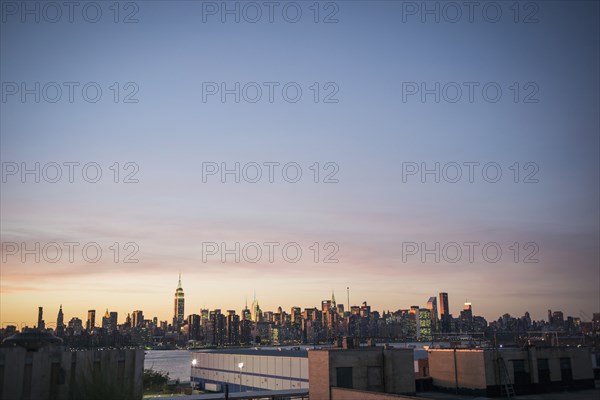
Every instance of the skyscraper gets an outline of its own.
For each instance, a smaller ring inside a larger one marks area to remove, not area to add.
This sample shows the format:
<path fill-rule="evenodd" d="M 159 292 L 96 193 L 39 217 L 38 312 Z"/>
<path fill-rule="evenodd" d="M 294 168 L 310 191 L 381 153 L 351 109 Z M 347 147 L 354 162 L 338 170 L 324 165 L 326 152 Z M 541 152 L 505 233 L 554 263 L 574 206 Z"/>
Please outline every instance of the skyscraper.
<path fill-rule="evenodd" d="M 252 321 L 255 322 L 260 322 L 262 319 L 262 312 L 260 308 L 259 304 L 256 298 L 256 296 L 254 296 L 254 300 L 252 304 L 251 315 Z"/>
<path fill-rule="evenodd" d="M 179 274 L 179 279 L 178 286 L 175 293 L 174 300 L 174 308 L 173 327 L 177 329 L 183 324 L 184 320 L 184 293 L 182 288 L 181 279 L 181 274 Z"/>
<path fill-rule="evenodd" d="M 432 321 L 431 322 L 431 332 L 435 332 L 439 329 L 438 324 L 438 318 L 437 301 L 436 297 L 430 297 L 427 304 L 427 309 L 429 309 L 431 316 Z"/>
<path fill-rule="evenodd" d="M 94 330 L 95 326 L 95 317 L 96 311 L 94 310 L 88 310 L 88 318 L 86 326 L 86 330 L 91 333 Z"/>
<path fill-rule="evenodd" d="M 61 303 L 57 317 L 56 330 L 58 336 L 61 336 L 64 332 L 65 326 L 64 321 L 64 317 L 62 309 L 62 305 Z"/>
<path fill-rule="evenodd" d="M 449 333 L 451 329 L 451 318 L 449 310 L 448 294 L 444 292 L 439 293 L 440 303 L 440 311 L 441 331 L 445 333 Z"/>
<path fill-rule="evenodd" d="M 38 319 L 37 328 L 40 330 L 44 330 L 45 328 L 45 323 L 43 319 L 43 307 L 39 307 L 38 310 Z"/>
<path fill-rule="evenodd" d="M 143 311 L 139 310 L 134 310 L 132 316 L 132 327 L 135 328 L 141 328 L 143 325 L 144 320 Z"/>

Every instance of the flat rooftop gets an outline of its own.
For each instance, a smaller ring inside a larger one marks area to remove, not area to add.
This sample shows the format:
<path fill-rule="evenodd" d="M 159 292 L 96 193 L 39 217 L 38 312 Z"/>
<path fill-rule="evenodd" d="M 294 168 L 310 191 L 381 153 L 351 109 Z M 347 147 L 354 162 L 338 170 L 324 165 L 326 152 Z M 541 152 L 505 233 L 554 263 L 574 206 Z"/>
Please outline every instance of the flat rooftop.
<path fill-rule="evenodd" d="M 201 351 L 193 351 L 194 354 L 204 353 L 215 354 L 228 354 L 239 355 L 262 356 L 270 356 L 289 357 L 293 357 L 308 358 L 308 351 L 305 349 L 280 349 L 282 350 L 274 349 L 246 348 L 232 348 L 230 349 L 217 349 Z"/>

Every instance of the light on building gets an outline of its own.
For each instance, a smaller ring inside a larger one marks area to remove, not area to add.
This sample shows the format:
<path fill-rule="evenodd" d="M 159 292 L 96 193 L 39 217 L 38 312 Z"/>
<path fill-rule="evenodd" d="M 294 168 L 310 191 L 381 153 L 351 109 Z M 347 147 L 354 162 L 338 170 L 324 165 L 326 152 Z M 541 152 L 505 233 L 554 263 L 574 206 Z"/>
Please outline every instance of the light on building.
<path fill-rule="evenodd" d="M 192 365 L 195 366 L 197 365 L 197 360 L 195 359 L 192 360 Z"/>

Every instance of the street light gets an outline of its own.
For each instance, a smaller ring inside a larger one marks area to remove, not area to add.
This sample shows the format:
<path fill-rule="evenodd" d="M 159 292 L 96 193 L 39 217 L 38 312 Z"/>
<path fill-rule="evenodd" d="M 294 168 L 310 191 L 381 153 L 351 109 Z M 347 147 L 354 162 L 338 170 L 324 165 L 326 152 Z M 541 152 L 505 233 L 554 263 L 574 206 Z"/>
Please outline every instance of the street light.
<path fill-rule="evenodd" d="M 242 371 L 245 363 L 241 362 L 237 364 L 240 371 L 240 392 L 242 392 Z"/>

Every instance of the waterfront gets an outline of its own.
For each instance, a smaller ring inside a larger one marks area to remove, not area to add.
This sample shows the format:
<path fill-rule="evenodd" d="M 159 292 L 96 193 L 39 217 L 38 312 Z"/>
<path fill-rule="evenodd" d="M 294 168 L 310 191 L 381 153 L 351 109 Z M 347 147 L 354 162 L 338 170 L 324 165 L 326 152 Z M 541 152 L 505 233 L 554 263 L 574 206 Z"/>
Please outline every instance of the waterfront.
<path fill-rule="evenodd" d="M 174 380 L 178 379 L 182 382 L 188 382 L 190 379 L 191 360 L 190 356 L 191 350 L 150 350 L 145 353 L 144 369 L 151 369 L 157 371 L 169 372 L 169 378 Z"/>

